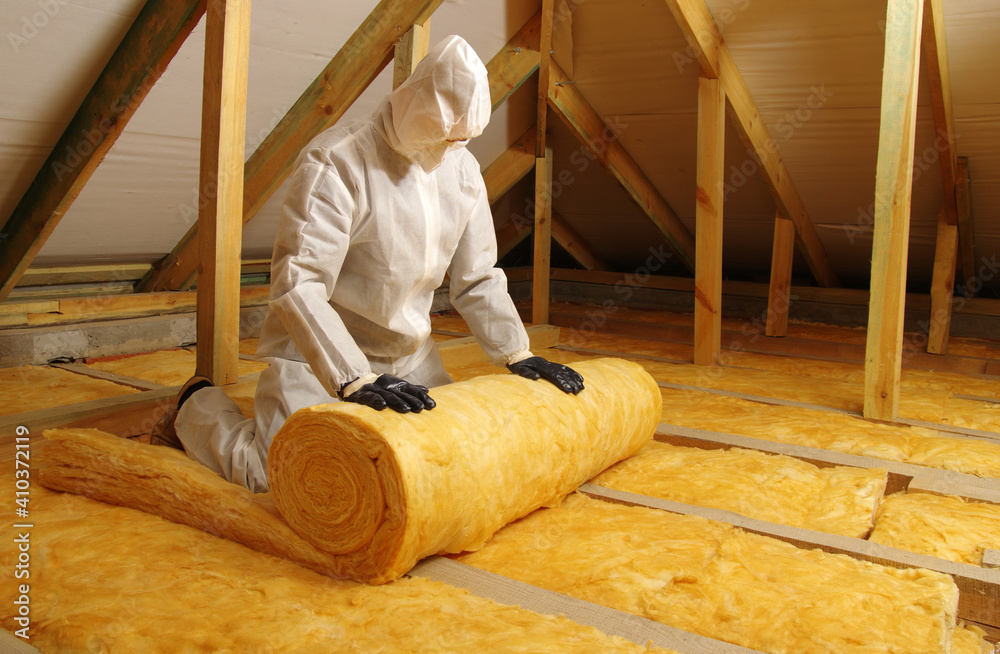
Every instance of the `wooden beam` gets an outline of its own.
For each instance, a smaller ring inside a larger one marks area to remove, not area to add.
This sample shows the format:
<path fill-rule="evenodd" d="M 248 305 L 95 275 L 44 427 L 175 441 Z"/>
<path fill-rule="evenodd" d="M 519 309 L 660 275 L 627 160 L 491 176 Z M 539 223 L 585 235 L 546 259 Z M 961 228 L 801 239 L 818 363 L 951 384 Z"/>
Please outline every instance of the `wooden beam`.
<path fill-rule="evenodd" d="M 532 323 L 547 323 L 549 314 L 549 276 L 551 256 L 552 222 L 552 195 L 551 191 L 552 171 L 552 148 L 546 148 L 544 156 L 536 159 L 535 176 L 534 227 L 532 305 Z"/>
<path fill-rule="evenodd" d="M 694 272 L 695 248 L 694 238 L 677 215 L 619 141 L 621 126 L 612 127 L 606 124 L 590 105 L 557 64 L 553 61 L 550 66 L 549 103 L 579 141 L 585 145 L 596 160 L 610 172 L 665 237 L 668 244 L 690 271 Z"/>
<path fill-rule="evenodd" d="M 535 163 L 535 150 L 536 128 L 532 126 L 485 169 L 483 175 L 487 190 L 489 201 L 491 205 L 498 200 L 528 173 L 534 169 Z"/>
<path fill-rule="evenodd" d="M 108 264 L 73 266 L 41 267 L 31 267 L 24 272 L 17 286 L 63 284 L 77 284 L 122 281 L 132 281 L 140 279 L 150 268 L 150 264 L 140 263 L 133 264 Z"/>
<path fill-rule="evenodd" d="M 206 21 L 199 194 L 199 241 L 201 256 L 197 294 L 197 374 L 208 377 L 218 386 L 235 383 L 239 377 L 238 366 L 240 294 L 240 262 L 242 239 L 243 168 L 250 31 L 250 0 L 209 0 Z"/>
<path fill-rule="evenodd" d="M 787 332 L 791 295 L 791 286 L 795 241 L 795 230 L 793 222 L 777 213 L 775 217 L 770 280 L 768 291 L 768 306 L 765 329 L 765 335 L 772 337 L 785 337 Z"/>
<path fill-rule="evenodd" d="M 411 26 L 424 23 L 443 0 L 381 0 L 348 40 L 246 162 L 244 176 L 243 222 L 247 222 L 273 194 L 291 172 L 294 161 L 300 151 L 313 137 L 334 124 L 377 76 L 393 57 L 395 44 Z M 189 288 L 194 282 L 199 261 L 197 232 L 199 227 L 195 224 L 174 248 L 135 288 L 140 292 L 159 290 L 177 290 Z"/>
<path fill-rule="evenodd" d="M 423 23 L 413 25 L 395 45 L 392 89 L 396 89 L 411 75 L 418 62 L 428 53 L 430 45 L 430 18 Z"/>
<path fill-rule="evenodd" d="M 981 280 L 976 277 L 976 265 L 973 222 L 971 203 L 971 184 L 968 161 L 968 157 L 958 157 L 957 162 L 955 194 L 957 215 L 959 259 L 962 269 L 962 275 L 961 280 L 966 297 L 973 297 L 980 289 Z"/>
<path fill-rule="evenodd" d="M 550 76 L 551 74 L 550 67 L 552 60 L 552 39 L 554 0 L 542 0 L 540 36 L 539 53 L 539 68 L 537 94 L 536 142 L 535 157 L 540 158 L 545 157 L 546 145 L 548 104 L 547 100 Z"/>
<path fill-rule="evenodd" d="M 532 231 L 528 222 L 521 223 L 517 218 L 508 221 L 499 227 L 496 231 L 497 246 L 498 252 L 497 256 L 498 260 L 504 257 L 522 242 Z"/>
<path fill-rule="evenodd" d="M 955 197 L 955 188 L 957 165 L 956 152 L 954 146 L 955 136 L 947 45 L 943 11 L 943 0 L 924 0 L 922 47 L 922 54 L 929 81 L 929 90 L 936 135 L 935 146 L 938 150 L 943 192 L 943 202 L 947 223 L 951 225 L 957 225 L 957 215 Z"/>
<path fill-rule="evenodd" d="M 606 271 L 610 269 L 608 264 L 600 257 L 593 253 L 574 229 L 560 216 L 553 210 L 551 215 L 552 235 L 556 242 L 572 256 L 584 269 L 594 271 Z"/>
<path fill-rule="evenodd" d="M 148 0 L 141 10 L 12 213 L 7 219 L 0 236 L 0 302 L 7 297 L 119 136 L 136 110 L 205 11 L 205 0 Z"/>
<path fill-rule="evenodd" d="M 677 21 L 701 67 L 701 73 L 704 77 L 720 79 L 729 102 L 734 123 L 747 147 L 759 158 L 766 182 L 780 212 L 795 223 L 798 245 L 818 283 L 825 287 L 839 286 L 839 281 L 810 217 L 762 117 L 704 0 L 666 0 L 667 5 Z"/>
<path fill-rule="evenodd" d="M 725 123 L 725 97 L 719 80 L 701 76 L 698 82 L 698 93 L 696 220 L 696 263 L 694 301 L 694 363 L 698 365 L 718 365 L 721 347 L 722 256 Z"/>
<path fill-rule="evenodd" d="M 402 33 L 401 23 L 411 25 L 426 22 L 442 0 L 419 0 L 407 3 L 403 0 L 382 0 L 250 158 L 245 169 L 243 223 L 248 222 L 291 172 L 291 167 L 298 152 L 314 136 L 334 123 L 382 70 L 394 53 L 394 45 Z M 494 110 L 538 69 L 540 12 L 529 20 L 487 64 Z M 188 289 L 194 281 L 198 256 L 195 224 L 166 257 L 154 265 L 153 270 L 136 285 L 136 291 Z"/>
<path fill-rule="evenodd" d="M 931 289 L 931 303 L 928 334 L 927 352 L 933 354 L 945 354 L 947 351 L 952 314 L 954 281 L 956 271 L 958 230 L 956 225 L 948 224 L 947 209 L 943 206 L 938 218 L 936 246 Z"/>
<path fill-rule="evenodd" d="M 878 156 L 877 160 L 869 317 L 867 331 L 865 370 L 864 412 L 865 418 L 892 421 L 898 417 L 902 355 L 903 321 L 905 299 L 907 254 L 912 183 L 923 0 L 888 0 Z"/>

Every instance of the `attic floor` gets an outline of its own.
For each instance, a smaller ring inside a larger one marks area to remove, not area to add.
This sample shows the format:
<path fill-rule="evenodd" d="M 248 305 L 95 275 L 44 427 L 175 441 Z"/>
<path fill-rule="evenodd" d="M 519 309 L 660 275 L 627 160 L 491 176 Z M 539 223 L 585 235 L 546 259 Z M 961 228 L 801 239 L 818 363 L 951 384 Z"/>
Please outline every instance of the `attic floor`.
<path fill-rule="evenodd" d="M 864 344 L 864 330 L 798 323 L 789 325 L 789 338 L 810 342 L 815 354 L 793 357 L 752 351 L 761 337 L 745 323 L 726 321 L 723 329 L 743 335 L 742 346 L 723 351 L 723 367 L 692 366 L 692 345 L 602 330 L 599 308 L 561 303 L 552 308 L 576 327 L 563 327 L 558 345 L 540 354 L 566 364 L 596 356 L 617 356 L 637 361 L 659 382 L 664 402 L 659 440 L 704 450 L 729 449 L 732 434 L 769 455 L 786 448 L 801 459 L 829 458 L 820 467 L 832 466 L 843 455 L 881 460 L 890 468 L 888 491 L 899 491 L 897 478 L 923 470 L 969 483 L 965 497 L 996 510 L 998 522 L 982 536 L 987 550 L 1000 544 L 1000 393 L 1000 377 L 910 367 L 904 368 L 899 422 L 891 424 L 871 422 L 861 416 L 863 364 L 835 357 L 837 346 Z M 74 371 L 43 367 L 0 370 L 0 387 L 19 400 L 7 406 L 8 421 L 16 421 L 20 413 L 153 388 L 177 386 L 194 371 L 194 356 L 189 350 L 179 349 L 83 364 L 102 380 Z M 245 414 L 251 414 L 258 362 L 252 360 L 257 341 L 251 338 L 240 343 L 242 381 L 229 389 Z M 1000 360 L 998 343 L 954 338 L 949 355 L 950 359 L 986 362 Z M 615 328 L 622 332 L 622 322 L 690 326 L 690 315 L 621 309 Z M 434 316 L 435 338 L 442 343 L 470 334 L 467 326 L 458 315 Z M 499 371 L 486 361 L 445 360 L 450 373 L 456 381 Z M 1000 618 L 985 625 L 993 642 L 1000 636 Z M 47 620 L 71 620 L 67 615 L 51 615 Z M 12 632 L 9 616 L 0 620 Z M 725 475 L 727 470 L 714 469 L 712 475 Z M 32 492 L 52 495 L 39 487 Z M 14 554 L 5 547 L 4 558 Z M 703 506 L 715 506 L 708 498 Z"/>

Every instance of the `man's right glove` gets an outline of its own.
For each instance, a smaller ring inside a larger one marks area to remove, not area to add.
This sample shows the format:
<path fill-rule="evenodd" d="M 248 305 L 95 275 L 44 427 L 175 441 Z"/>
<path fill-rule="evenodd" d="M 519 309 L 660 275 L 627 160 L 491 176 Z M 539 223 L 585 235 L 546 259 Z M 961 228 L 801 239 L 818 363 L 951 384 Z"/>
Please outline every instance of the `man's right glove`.
<path fill-rule="evenodd" d="M 579 373 L 565 365 L 549 361 L 541 357 L 533 356 L 514 363 L 508 364 L 507 368 L 512 372 L 528 379 L 535 380 L 545 378 L 566 393 L 579 394 L 584 388 L 583 378 Z"/>
<path fill-rule="evenodd" d="M 412 384 L 402 379 L 386 374 L 382 374 L 372 382 L 366 384 L 348 396 L 344 397 L 344 401 L 362 404 L 380 411 L 388 407 L 400 413 L 414 412 L 418 413 L 424 409 L 433 409 L 436 405 L 435 401 L 428 395 L 428 390 L 425 386 Z"/>

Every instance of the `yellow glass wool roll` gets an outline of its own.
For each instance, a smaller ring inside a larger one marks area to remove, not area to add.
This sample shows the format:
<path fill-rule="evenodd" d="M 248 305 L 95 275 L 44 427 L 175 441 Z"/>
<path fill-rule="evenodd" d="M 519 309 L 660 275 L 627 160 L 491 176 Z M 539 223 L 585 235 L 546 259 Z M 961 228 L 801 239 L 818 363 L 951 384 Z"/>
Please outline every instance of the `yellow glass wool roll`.
<path fill-rule="evenodd" d="M 553 506 L 589 478 L 641 448 L 653 435 L 661 412 L 661 396 L 655 381 L 638 364 L 616 359 L 598 359 L 574 366 L 584 376 L 586 389 L 577 395 L 566 394 L 548 382 L 527 380 L 513 375 L 490 375 L 432 390 L 438 408 L 416 414 L 403 414 L 346 403 L 310 407 L 294 413 L 274 438 L 268 457 L 268 475 L 276 506 L 293 530 L 315 546 L 335 556 L 351 578 L 379 584 L 401 576 L 425 555 L 477 550 L 500 528 L 542 506 Z"/>

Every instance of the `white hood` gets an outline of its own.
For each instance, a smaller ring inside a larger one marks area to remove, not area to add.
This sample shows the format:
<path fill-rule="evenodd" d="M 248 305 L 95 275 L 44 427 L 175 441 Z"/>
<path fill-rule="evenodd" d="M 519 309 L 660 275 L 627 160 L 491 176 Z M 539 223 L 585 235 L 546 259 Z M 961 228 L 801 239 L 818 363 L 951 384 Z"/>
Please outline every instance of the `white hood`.
<path fill-rule="evenodd" d="M 481 134 L 488 123 L 492 111 L 487 69 L 475 52 L 463 38 L 453 35 L 442 40 L 418 64 L 409 78 L 383 101 L 377 112 L 375 123 L 393 148 L 419 165 L 426 173 L 436 169 L 450 150 L 464 147 L 468 140 Z"/>

